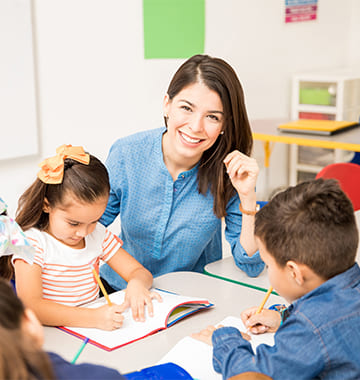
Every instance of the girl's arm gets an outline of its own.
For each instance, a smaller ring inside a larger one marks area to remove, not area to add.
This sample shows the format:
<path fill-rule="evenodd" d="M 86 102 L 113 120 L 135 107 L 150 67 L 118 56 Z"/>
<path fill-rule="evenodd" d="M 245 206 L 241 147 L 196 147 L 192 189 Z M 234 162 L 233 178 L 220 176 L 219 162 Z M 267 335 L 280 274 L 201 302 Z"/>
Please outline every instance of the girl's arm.
<path fill-rule="evenodd" d="M 145 321 L 145 305 L 147 305 L 149 316 L 153 316 L 153 308 L 152 299 L 156 298 L 157 300 L 161 302 L 161 297 L 158 293 L 149 291 L 152 285 L 153 279 L 153 275 L 126 251 L 121 247 L 106 263 L 121 276 L 123 279 L 129 283 L 126 289 L 125 300 L 123 306 L 124 308 L 131 307 L 133 318 L 137 321 Z"/>
<path fill-rule="evenodd" d="M 42 324 L 52 326 L 92 327 L 107 330 L 113 330 L 121 327 L 123 323 L 123 316 L 120 312 L 124 309 L 119 305 L 110 306 L 106 305 L 96 309 L 85 308 L 76 306 L 73 307 L 60 304 L 50 300 L 43 299 L 42 294 L 42 283 L 41 274 L 42 270 L 40 266 L 36 264 L 31 265 L 19 259 L 15 261 L 15 273 L 17 294 L 26 306 L 33 310 Z"/>

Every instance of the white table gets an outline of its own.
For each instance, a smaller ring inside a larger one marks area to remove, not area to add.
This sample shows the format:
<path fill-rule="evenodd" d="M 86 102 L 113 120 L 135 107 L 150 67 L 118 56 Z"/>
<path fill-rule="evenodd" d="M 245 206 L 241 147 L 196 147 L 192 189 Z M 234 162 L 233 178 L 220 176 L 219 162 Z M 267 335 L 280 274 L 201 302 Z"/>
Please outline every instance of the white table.
<path fill-rule="evenodd" d="M 88 343 L 76 363 L 87 362 L 100 364 L 118 369 L 121 373 L 127 373 L 156 364 L 180 339 L 200 330 L 210 324 L 216 324 L 229 315 L 238 316 L 246 308 L 260 304 L 264 296 L 263 292 L 238 285 L 202 274 L 191 272 L 174 272 L 159 277 L 154 280 L 154 286 L 163 289 L 190 296 L 196 296 L 209 299 L 216 306 L 211 309 L 196 313 L 184 319 L 167 329 L 133 343 L 110 352 L 105 351 Z M 66 359 L 71 361 L 80 347 L 82 341 L 58 329 L 50 327 L 45 327 L 45 350 L 56 352 Z M 276 303 L 285 303 L 284 299 L 278 296 L 271 295 L 266 305 Z"/>
<path fill-rule="evenodd" d="M 206 265 L 204 269 L 204 273 L 210 276 L 237 284 L 242 285 L 262 291 L 266 292 L 270 285 L 267 274 L 266 267 L 258 277 L 250 277 L 236 265 L 232 256 L 225 258 Z"/>
<path fill-rule="evenodd" d="M 238 284 L 264 291 L 267 291 L 270 285 L 267 274 L 266 267 L 264 270 L 258 277 L 252 278 L 248 276 L 244 271 L 237 267 L 232 256 L 225 258 L 206 265 L 204 269 L 204 273 L 211 276 L 228 281 Z M 359 232 L 359 242 L 360 240 L 360 209 L 354 213 L 355 215 Z M 360 266 L 360 245 L 359 243 L 356 260 Z"/>

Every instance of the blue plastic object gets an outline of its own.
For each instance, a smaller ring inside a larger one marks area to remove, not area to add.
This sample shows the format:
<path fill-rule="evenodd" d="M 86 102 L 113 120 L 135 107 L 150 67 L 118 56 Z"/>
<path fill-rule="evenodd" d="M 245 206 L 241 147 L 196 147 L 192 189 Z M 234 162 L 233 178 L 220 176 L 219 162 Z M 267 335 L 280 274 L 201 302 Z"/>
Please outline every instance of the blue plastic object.
<path fill-rule="evenodd" d="M 167 363 L 158 365 L 146 368 L 139 371 L 123 375 L 128 380 L 188 380 L 193 380 L 189 373 L 179 366 L 173 363 Z"/>

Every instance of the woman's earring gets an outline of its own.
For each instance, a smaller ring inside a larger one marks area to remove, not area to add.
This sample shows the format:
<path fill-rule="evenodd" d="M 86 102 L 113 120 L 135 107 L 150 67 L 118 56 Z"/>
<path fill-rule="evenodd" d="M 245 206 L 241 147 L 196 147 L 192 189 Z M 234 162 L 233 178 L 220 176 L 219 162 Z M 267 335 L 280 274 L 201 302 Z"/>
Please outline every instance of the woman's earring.
<path fill-rule="evenodd" d="M 224 133 L 224 131 L 221 131 L 220 134 L 223 135 Z"/>

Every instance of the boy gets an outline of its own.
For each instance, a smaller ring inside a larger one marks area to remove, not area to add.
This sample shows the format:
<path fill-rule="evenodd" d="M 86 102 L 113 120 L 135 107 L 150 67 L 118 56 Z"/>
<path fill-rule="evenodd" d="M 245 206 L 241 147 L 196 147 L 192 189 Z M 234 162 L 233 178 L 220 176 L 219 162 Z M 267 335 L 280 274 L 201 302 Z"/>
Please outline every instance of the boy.
<path fill-rule="evenodd" d="M 265 374 L 275 379 L 360 379 L 360 268 L 355 262 L 358 240 L 358 234 L 352 205 L 335 180 L 320 179 L 302 183 L 279 194 L 257 213 L 255 223 L 255 233 L 261 256 L 268 268 L 269 280 L 274 289 L 291 304 L 284 312 L 264 310 L 258 315 L 255 307 L 242 313 L 243 322 L 255 333 L 275 330 L 275 346 L 259 345 L 255 356 L 250 345 L 235 328 L 225 327 L 216 329 L 212 326 L 193 336 L 207 342 L 212 335 L 213 351 L 213 362 L 215 370 L 222 373 L 224 379 L 246 371 L 253 371 Z"/>

